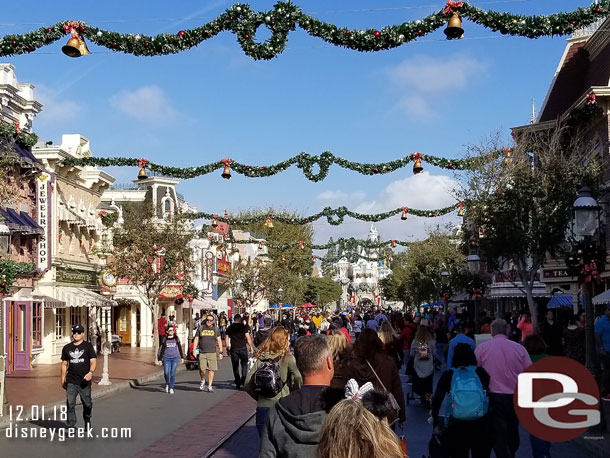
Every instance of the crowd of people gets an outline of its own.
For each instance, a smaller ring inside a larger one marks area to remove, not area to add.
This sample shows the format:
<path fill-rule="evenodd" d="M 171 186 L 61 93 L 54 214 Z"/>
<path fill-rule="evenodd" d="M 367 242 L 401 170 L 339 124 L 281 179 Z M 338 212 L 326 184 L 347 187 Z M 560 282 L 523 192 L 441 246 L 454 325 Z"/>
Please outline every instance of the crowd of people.
<path fill-rule="evenodd" d="M 212 392 L 217 362 L 223 355 L 223 345 L 231 359 L 236 389 L 245 389 L 256 401 L 256 426 L 261 439 L 260 457 L 343 457 L 358 456 L 405 457 L 403 436 L 407 421 L 405 398 L 418 398 L 422 407 L 429 409 L 431 429 L 430 456 L 489 457 L 493 449 L 497 457 L 514 457 L 520 445 L 519 424 L 513 404 L 513 397 L 519 374 L 542 357 L 563 355 L 585 363 L 584 315 L 557 317 L 552 309 L 543 315 L 539 329 L 534 330 L 529 311 L 493 317 L 482 312 L 477 324 L 467 312 L 457 313 L 453 308 L 404 313 L 372 309 L 368 310 L 349 310 L 334 314 L 305 311 L 274 316 L 266 314 L 225 316 L 206 313 L 196 324 L 195 338 L 189 350 L 200 362 L 201 390 Z M 602 398 L 610 401 L 610 311 L 609 307 L 595 322 L 596 339 L 604 373 L 601 385 Z M 166 391 L 172 393 L 177 360 L 185 358 L 174 331 L 169 325 L 160 345 L 159 358 L 166 369 Z M 550 456 L 550 444 L 531 435 L 530 439 L 534 458 Z M 407 377 L 401 380 L 403 370 Z"/>

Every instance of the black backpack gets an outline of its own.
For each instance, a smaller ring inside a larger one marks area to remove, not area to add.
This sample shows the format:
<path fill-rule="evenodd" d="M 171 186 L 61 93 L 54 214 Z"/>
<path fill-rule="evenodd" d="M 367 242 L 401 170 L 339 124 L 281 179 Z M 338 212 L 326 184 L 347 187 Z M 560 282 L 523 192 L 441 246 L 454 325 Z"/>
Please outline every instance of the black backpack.
<path fill-rule="evenodd" d="M 258 368 L 253 375 L 254 389 L 258 395 L 268 398 L 274 398 L 281 392 L 285 384 L 282 380 L 281 375 L 281 371 L 279 362 L 281 358 L 279 357 L 272 359 L 261 359 L 259 368 Z"/>

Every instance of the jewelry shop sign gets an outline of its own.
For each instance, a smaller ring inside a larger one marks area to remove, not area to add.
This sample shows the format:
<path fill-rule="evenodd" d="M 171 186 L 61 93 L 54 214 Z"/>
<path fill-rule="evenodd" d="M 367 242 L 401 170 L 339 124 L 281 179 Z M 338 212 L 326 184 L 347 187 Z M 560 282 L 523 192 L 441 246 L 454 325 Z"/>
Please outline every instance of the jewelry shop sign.
<path fill-rule="evenodd" d="M 52 180 L 51 175 L 43 172 L 37 176 L 37 222 L 42 227 L 43 231 L 38 240 L 37 247 L 37 266 L 40 271 L 47 271 L 50 267 L 51 250 L 50 241 L 50 204 L 51 182 Z"/>

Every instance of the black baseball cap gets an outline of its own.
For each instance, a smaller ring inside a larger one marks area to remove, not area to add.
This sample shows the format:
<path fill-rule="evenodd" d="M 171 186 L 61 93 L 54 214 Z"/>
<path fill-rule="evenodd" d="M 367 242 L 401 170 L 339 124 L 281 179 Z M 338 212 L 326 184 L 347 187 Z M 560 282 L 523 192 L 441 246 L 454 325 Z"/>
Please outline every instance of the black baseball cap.
<path fill-rule="evenodd" d="M 455 332 L 465 332 L 465 327 L 463 323 L 457 323 L 454 328 Z"/>
<path fill-rule="evenodd" d="M 84 328 L 81 324 L 72 326 L 72 334 L 79 333 L 84 333 Z"/>

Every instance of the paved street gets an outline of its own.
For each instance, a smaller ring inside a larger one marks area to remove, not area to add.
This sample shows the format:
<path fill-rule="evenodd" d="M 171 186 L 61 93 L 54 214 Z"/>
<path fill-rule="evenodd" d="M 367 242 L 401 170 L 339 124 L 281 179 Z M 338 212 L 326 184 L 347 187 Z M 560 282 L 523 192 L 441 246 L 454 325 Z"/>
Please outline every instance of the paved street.
<path fill-rule="evenodd" d="M 230 425 L 223 424 L 222 410 L 232 410 L 222 403 L 235 394 L 248 398 L 244 393 L 237 393 L 232 384 L 232 375 L 229 361 L 226 359 L 221 362 L 214 393 L 204 393 L 199 391 L 199 376 L 197 371 L 183 372 L 177 376 L 175 396 L 164 393 L 164 383 L 162 379 L 94 401 L 93 419 L 94 433 L 99 434 L 102 427 L 120 428 L 131 427 L 132 437 L 124 439 L 67 439 L 63 442 L 58 442 L 57 437 L 52 443 L 47 439 L 7 439 L 5 429 L 0 438 L 0 449 L 3 457 L 12 458 L 40 456 L 47 458 L 73 456 L 86 456 L 91 458 L 124 457 L 134 456 L 143 450 L 152 447 L 145 456 L 159 455 L 172 456 L 187 456 L 160 451 L 164 446 L 158 442 L 163 438 L 165 443 L 169 443 L 173 434 L 183 425 L 190 424 L 199 418 L 198 422 L 191 432 L 192 441 L 181 439 L 181 443 L 188 442 L 195 445 L 204 453 L 230 430 Z M 246 416 L 254 411 L 254 403 L 243 399 L 238 404 L 242 411 L 246 412 Z M 206 417 L 202 427 L 200 415 L 216 406 L 221 410 Z M 61 423 L 48 421 L 43 425 L 50 428 L 57 428 Z M 80 405 L 77 409 L 78 427 L 83 425 Z M 29 423 L 20 426 L 34 426 Z M 212 430 L 217 437 L 212 434 L 208 434 Z"/>

